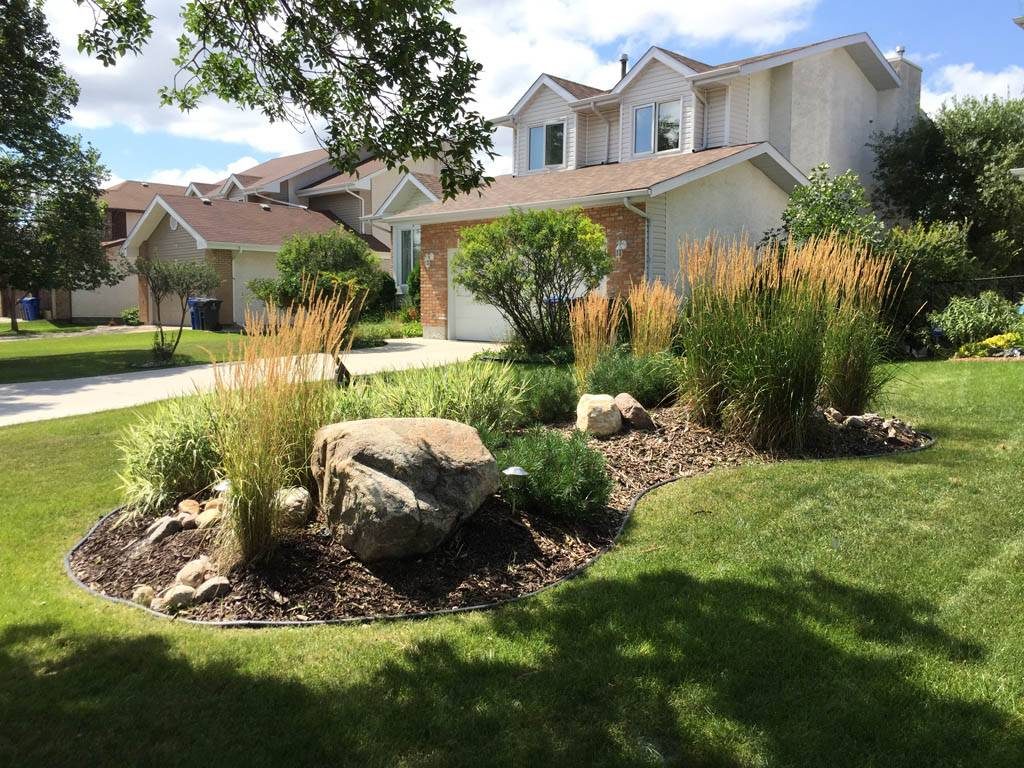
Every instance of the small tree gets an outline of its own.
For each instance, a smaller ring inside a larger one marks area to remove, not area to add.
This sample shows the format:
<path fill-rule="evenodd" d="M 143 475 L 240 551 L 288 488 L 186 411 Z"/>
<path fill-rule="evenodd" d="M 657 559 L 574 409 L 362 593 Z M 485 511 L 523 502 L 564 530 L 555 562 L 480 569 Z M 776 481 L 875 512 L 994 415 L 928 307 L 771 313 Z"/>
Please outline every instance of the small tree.
<path fill-rule="evenodd" d="M 453 261 L 455 281 L 470 291 L 477 301 L 494 305 L 511 325 L 529 352 L 545 352 L 569 344 L 568 300 L 595 289 L 611 271 L 612 263 L 603 228 L 588 218 L 579 207 L 565 210 L 515 211 L 495 221 L 465 229 L 461 232 L 461 243 Z"/>
<path fill-rule="evenodd" d="M 340 301 L 345 301 L 345 292 L 353 292 L 361 298 L 353 313 L 357 315 L 359 307 L 374 303 L 380 290 L 377 274 L 381 271 L 377 261 L 365 241 L 353 233 L 340 228 L 328 232 L 315 234 L 295 234 L 283 244 L 277 256 L 278 279 L 255 279 L 248 284 L 249 290 L 258 298 L 270 304 L 285 307 L 306 303 L 315 296 L 339 294 Z"/>
<path fill-rule="evenodd" d="M 881 238 L 885 228 L 872 211 L 868 197 L 856 174 L 851 169 L 835 177 L 829 175 L 830 168 L 828 164 L 820 164 L 811 170 L 808 185 L 796 187 L 791 194 L 789 202 L 782 215 L 783 227 L 782 235 L 792 238 L 798 242 L 804 242 L 814 237 L 823 237 L 831 234 L 858 239 L 867 243 L 877 243 Z M 775 232 L 771 236 L 778 237 L 779 233 Z"/>
<path fill-rule="evenodd" d="M 220 278 L 212 266 L 204 262 L 178 261 L 140 260 L 136 270 L 147 280 L 154 304 L 154 311 L 157 328 L 153 345 L 154 358 L 159 361 L 166 361 L 172 358 L 180 342 L 187 310 L 187 302 L 190 297 L 211 292 L 220 285 Z M 161 315 L 161 304 L 164 299 L 175 295 L 179 299 L 180 315 L 177 330 L 173 342 L 168 341 Z"/>

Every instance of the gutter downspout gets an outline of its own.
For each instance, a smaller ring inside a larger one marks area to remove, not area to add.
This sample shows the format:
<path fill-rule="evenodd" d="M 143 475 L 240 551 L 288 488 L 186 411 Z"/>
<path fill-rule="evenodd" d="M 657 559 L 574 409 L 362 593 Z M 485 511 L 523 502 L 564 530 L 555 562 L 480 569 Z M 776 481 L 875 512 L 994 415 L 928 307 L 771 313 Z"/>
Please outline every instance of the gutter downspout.
<path fill-rule="evenodd" d="M 707 105 L 707 101 L 701 93 L 695 88 L 691 89 L 696 99 L 700 101 L 703 107 L 702 114 L 701 137 L 701 144 L 700 149 L 705 149 L 706 147 L 708 111 Z M 694 120 L 694 130 L 696 130 L 696 124 Z M 695 149 L 696 147 L 696 141 L 693 142 Z"/>
<path fill-rule="evenodd" d="M 347 188 L 343 190 L 343 191 L 357 198 L 360 202 L 360 217 L 359 221 L 361 234 L 365 234 L 364 230 L 365 228 L 363 219 L 365 216 L 365 199 L 360 195 Z"/>
<path fill-rule="evenodd" d="M 604 121 L 606 130 L 606 140 L 605 159 L 604 163 L 607 164 L 610 162 L 610 120 L 600 112 L 595 102 L 591 102 L 591 111 Z"/>
<path fill-rule="evenodd" d="M 622 202 L 623 206 L 628 210 L 638 215 L 646 221 L 644 243 L 645 250 L 644 269 L 644 279 L 650 272 L 650 218 L 648 214 L 631 203 L 628 197 L 623 197 Z"/>

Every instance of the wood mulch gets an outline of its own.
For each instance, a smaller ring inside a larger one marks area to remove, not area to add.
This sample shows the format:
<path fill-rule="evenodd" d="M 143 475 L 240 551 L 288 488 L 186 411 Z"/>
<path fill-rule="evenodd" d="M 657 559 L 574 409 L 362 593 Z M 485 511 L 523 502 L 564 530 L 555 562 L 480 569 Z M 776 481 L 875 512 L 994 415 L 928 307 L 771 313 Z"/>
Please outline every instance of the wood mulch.
<path fill-rule="evenodd" d="M 752 449 L 741 441 L 692 422 L 684 408 L 670 407 L 651 411 L 658 428 L 650 432 L 628 430 L 610 438 L 589 440 L 606 458 L 614 483 L 610 507 L 601 515 L 582 521 L 556 520 L 530 510 L 514 510 L 498 496 L 491 499 L 442 546 L 427 556 L 367 566 L 351 556 L 320 521 L 283 537 L 269 563 L 228 574 L 233 588 L 228 596 L 180 611 L 182 617 L 211 621 L 311 621 L 395 616 L 492 604 L 534 592 L 576 572 L 611 546 L 634 498 L 645 489 L 660 481 L 703 474 L 717 468 L 785 458 Z M 184 530 L 150 546 L 143 537 L 150 519 L 117 523 L 115 515 L 102 522 L 73 553 L 70 562 L 74 575 L 100 594 L 128 599 L 138 584 L 148 584 L 158 591 L 171 585 L 178 570 L 191 559 L 216 553 L 216 529 Z M 923 445 L 928 436 L 901 430 L 894 439 L 878 426 L 862 429 L 843 428 L 822 419 L 810 457 L 877 454 Z M 571 424 L 552 428 L 569 431 Z"/>

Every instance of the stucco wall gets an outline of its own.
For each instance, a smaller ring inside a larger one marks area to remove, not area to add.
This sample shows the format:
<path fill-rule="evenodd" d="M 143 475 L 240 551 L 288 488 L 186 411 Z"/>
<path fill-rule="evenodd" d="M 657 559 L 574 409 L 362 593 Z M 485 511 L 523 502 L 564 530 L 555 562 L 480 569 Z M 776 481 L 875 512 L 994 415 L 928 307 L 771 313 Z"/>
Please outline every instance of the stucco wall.
<path fill-rule="evenodd" d="M 680 242 L 689 239 L 703 239 L 713 232 L 726 238 L 746 236 L 756 243 L 766 230 L 779 225 L 781 215 L 789 196 L 748 161 L 691 183 L 666 194 L 667 232 L 666 281 L 677 286 L 679 265 L 678 252 Z"/>
<path fill-rule="evenodd" d="M 889 132 L 897 129 L 905 130 L 920 117 L 920 100 L 922 71 L 920 67 L 906 59 L 894 58 L 889 60 L 901 79 L 901 87 L 880 92 L 878 99 L 878 131 Z"/>

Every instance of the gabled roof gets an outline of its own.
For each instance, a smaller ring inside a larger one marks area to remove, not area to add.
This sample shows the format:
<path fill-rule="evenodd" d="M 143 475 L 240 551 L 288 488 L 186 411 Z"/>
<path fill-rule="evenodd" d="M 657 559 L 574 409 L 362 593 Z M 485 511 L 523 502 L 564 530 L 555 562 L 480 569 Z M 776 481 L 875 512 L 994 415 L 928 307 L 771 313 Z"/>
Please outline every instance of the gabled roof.
<path fill-rule="evenodd" d="M 144 211 L 156 194 L 182 195 L 186 188 L 178 185 L 163 184 L 132 180 L 125 180 L 102 191 L 101 197 L 111 209 L 120 209 L 134 211 Z"/>
<path fill-rule="evenodd" d="M 386 170 L 386 165 L 381 161 L 374 158 L 370 158 L 357 166 L 356 172 L 350 174 L 336 173 L 315 184 L 297 191 L 296 194 L 300 196 L 311 196 L 343 190 L 366 181 L 376 174 Z"/>
<path fill-rule="evenodd" d="M 198 249 L 239 247 L 251 250 L 276 251 L 287 238 L 296 233 L 303 232 L 317 233 L 329 231 L 339 226 L 324 214 L 295 206 L 266 204 L 214 199 L 207 202 L 195 197 L 158 195 L 154 199 L 128 237 L 125 247 L 137 247 L 148 238 L 165 213 L 176 220 L 195 238 Z"/>
<path fill-rule="evenodd" d="M 450 220 L 469 219 L 497 215 L 512 208 L 543 208 L 578 204 L 583 205 L 622 198 L 662 194 L 676 187 L 749 160 L 786 191 L 806 182 L 804 175 L 770 145 L 762 142 L 632 161 L 627 163 L 593 166 L 554 173 L 496 177 L 491 185 L 444 202 L 439 199 L 418 205 L 408 210 L 388 214 L 387 201 L 378 214 L 386 221 L 395 222 L 439 219 Z"/>
<path fill-rule="evenodd" d="M 658 46 L 654 46 L 660 51 L 666 54 L 696 72 L 702 72 L 710 70 L 713 66 L 670 50 Z"/>
<path fill-rule="evenodd" d="M 327 151 L 321 148 L 275 158 L 248 168 L 230 177 L 236 179 L 242 188 L 247 190 L 256 187 L 261 187 L 272 183 L 281 181 L 327 161 L 328 157 Z"/>
<path fill-rule="evenodd" d="M 605 94 L 606 91 L 563 78 L 542 73 L 516 103 L 507 115 L 492 121 L 496 125 L 506 124 L 508 119 L 518 113 L 534 96 L 542 87 L 547 87 L 567 102 L 572 102 Z"/>
<path fill-rule="evenodd" d="M 553 75 L 545 75 L 559 85 L 571 94 L 577 99 L 582 99 L 608 92 L 605 90 Z"/>
<path fill-rule="evenodd" d="M 184 194 L 187 196 L 193 196 L 200 197 L 207 196 L 214 192 L 222 186 L 225 180 L 207 183 L 205 182 L 191 182 L 185 190 Z"/>

